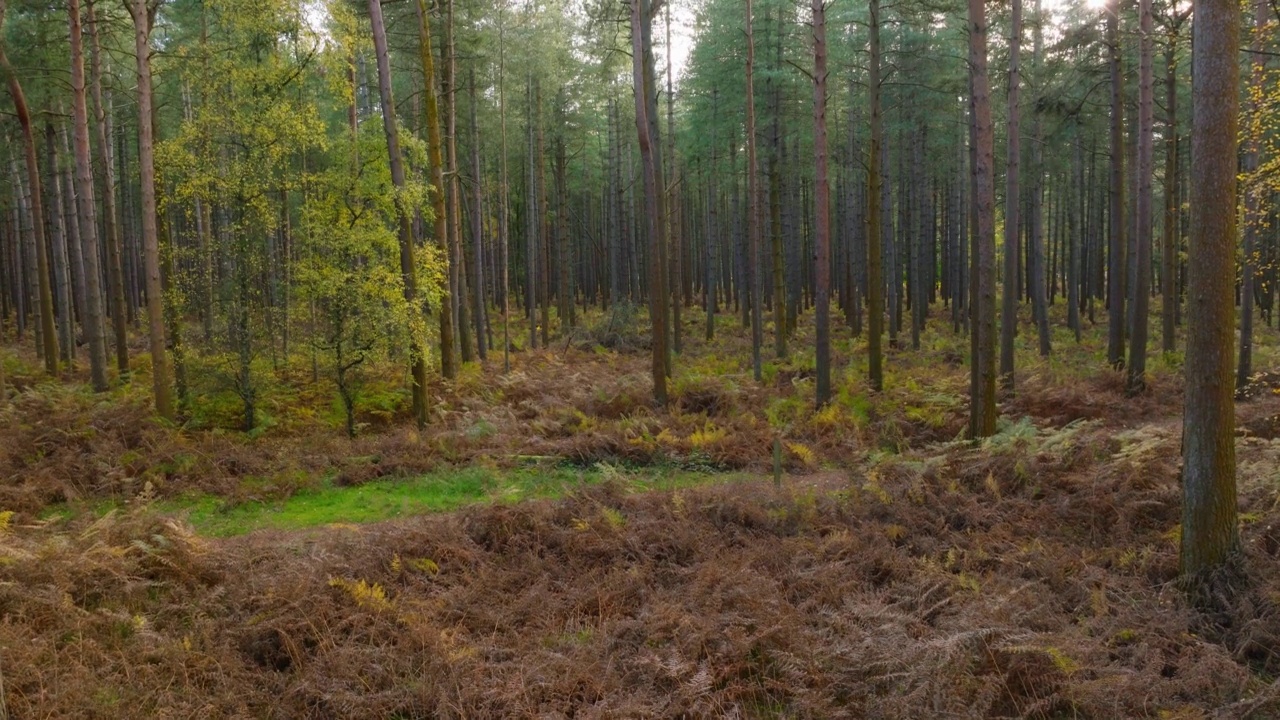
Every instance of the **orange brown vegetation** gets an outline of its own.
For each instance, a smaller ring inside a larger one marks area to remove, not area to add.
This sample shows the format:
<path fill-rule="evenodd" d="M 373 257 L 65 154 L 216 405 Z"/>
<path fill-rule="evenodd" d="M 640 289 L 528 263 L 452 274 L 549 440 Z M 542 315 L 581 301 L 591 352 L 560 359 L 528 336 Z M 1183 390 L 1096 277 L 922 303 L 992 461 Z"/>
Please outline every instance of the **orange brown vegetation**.
<path fill-rule="evenodd" d="M 1026 424 L 1009 430 L 982 448 L 957 443 L 884 460 L 852 472 L 810 474 L 777 491 L 764 481 L 636 495 L 610 485 L 564 500 L 488 507 L 379 525 L 206 541 L 144 507 L 89 523 L 10 526 L 0 538 L 0 644 L 9 705 L 16 717 L 214 716 L 219 717 L 1054 717 L 1267 717 L 1280 710 L 1280 693 L 1260 679 L 1280 671 L 1277 557 L 1280 546 L 1273 474 L 1280 446 L 1268 439 L 1242 442 L 1246 562 L 1251 581 L 1213 623 L 1189 609 L 1176 588 L 1176 424 L 1120 433 L 1096 423 L 1049 431 Z"/>

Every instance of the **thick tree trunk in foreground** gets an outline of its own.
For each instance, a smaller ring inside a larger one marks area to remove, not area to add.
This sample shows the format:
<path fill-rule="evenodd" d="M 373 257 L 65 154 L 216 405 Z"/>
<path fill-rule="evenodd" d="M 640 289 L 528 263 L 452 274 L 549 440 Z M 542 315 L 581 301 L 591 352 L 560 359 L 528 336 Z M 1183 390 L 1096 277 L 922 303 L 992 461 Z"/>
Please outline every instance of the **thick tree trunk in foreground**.
<path fill-rule="evenodd" d="M 1238 93 L 1239 5 L 1232 0 L 1195 0 L 1193 35 L 1192 157 L 1191 216 L 1189 243 L 1185 410 L 1183 436 L 1183 509 L 1180 556 L 1182 574 L 1188 581 L 1201 582 L 1239 550 L 1234 432 L 1235 424 L 1232 377 L 1234 329 L 1233 287 L 1235 272 Z"/>

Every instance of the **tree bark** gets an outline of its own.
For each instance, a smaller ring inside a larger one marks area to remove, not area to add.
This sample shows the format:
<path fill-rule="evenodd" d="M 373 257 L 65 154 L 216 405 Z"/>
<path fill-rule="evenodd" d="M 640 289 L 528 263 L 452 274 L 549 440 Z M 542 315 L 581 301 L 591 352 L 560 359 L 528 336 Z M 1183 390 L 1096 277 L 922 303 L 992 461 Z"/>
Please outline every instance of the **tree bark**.
<path fill-rule="evenodd" d="M 650 127 L 644 65 L 646 52 L 643 27 L 650 21 L 647 11 L 650 4 L 645 0 L 630 0 L 632 32 L 633 84 L 636 108 L 636 126 L 641 157 L 645 200 L 645 220 L 648 230 L 650 252 L 649 265 L 651 283 L 649 301 L 652 326 L 652 374 L 655 403 L 665 407 L 668 401 L 666 383 L 666 361 L 665 294 L 661 292 L 663 268 L 659 260 L 663 220 L 659 208 L 659 179 L 653 156 L 654 151 Z"/>
<path fill-rule="evenodd" d="M 73 142 L 75 166 L 75 196 L 80 234 L 80 247 L 84 274 L 86 315 L 81 320 L 89 348 L 91 383 L 96 392 L 102 392 L 108 388 L 106 350 L 106 339 L 99 249 L 93 179 L 91 166 L 88 121 L 78 0 L 69 0 L 68 5 L 72 57 L 71 70 L 73 97 Z"/>
<path fill-rule="evenodd" d="M 452 305 L 456 313 L 453 319 L 462 363 L 473 360 L 471 338 L 470 311 L 462 239 L 462 206 L 457 149 L 457 92 L 456 47 L 454 40 L 454 0 L 444 0 L 443 8 L 445 13 L 443 43 L 441 91 L 445 107 L 445 132 L 444 137 L 446 160 L 447 221 L 450 252 L 449 274 L 451 295 L 456 299 Z"/>
<path fill-rule="evenodd" d="M 74 355 L 74 311 L 71 299 L 71 284 L 69 274 L 68 232 L 64 222 L 62 190 L 57 165 L 55 131 L 52 123 L 47 121 L 45 137 L 47 169 L 46 175 L 53 189 L 53 203 L 48 214 L 50 227 L 54 236 L 52 241 L 55 310 L 61 359 L 70 369 Z"/>
<path fill-rule="evenodd" d="M 820 408 L 829 402 L 831 395 L 830 340 L 829 324 L 830 276 L 830 227 L 827 143 L 826 97 L 827 83 L 827 53 L 824 0 L 812 0 L 814 47 L 814 122 L 815 184 L 814 207 L 815 227 L 814 282 L 816 338 L 816 405 Z"/>
<path fill-rule="evenodd" d="M 884 331 L 884 280 L 882 274 L 882 215 L 881 206 L 882 192 L 881 147 L 883 140 L 880 76 L 881 72 L 880 13 L 880 0 L 869 0 L 869 54 L 868 87 L 870 111 L 870 137 L 867 159 L 868 174 L 867 207 L 867 278 L 868 310 L 868 358 L 869 378 L 873 391 L 883 391 L 883 364 L 882 339 Z"/>
<path fill-rule="evenodd" d="M 164 295 L 161 278 L 154 162 L 154 142 L 152 124 L 152 98 L 149 39 L 156 6 L 145 0 L 130 0 L 129 10 L 133 20 L 137 71 L 139 162 L 141 189 L 141 223 L 150 352 L 152 364 L 153 392 L 157 413 L 164 418 L 172 421 L 175 417 L 169 361 L 166 350 L 164 314 Z"/>
<path fill-rule="evenodd" d="M 1015 388 L 1015 342 L 1019 293 L 1018 275 L 1020 264 L 1019 254 L 1021 233 L 1021 197 L 1019 191 L 1020 153 L 1020 113 L 1019 102 L 1020 80 L 1020 58 L 1022 27 L 1022 0 L 1011 0 L 1011 32 L 1009 49 L 1008 122 L 1004 240 L 1004 277 L 1000 343 L 1000 371 L 1001 383 L 1006 390 L 1011 391 Z"/>
<path fill-rule="evenodd" d="M 49 261 L 45 237 L 43 203 L 36 142 L 30 114 L 22 87 L 8 60 L 2 39 L 0 39 L 0 71 L 5 77 L 12 98 L 22 131 L 30 199 L 30 211 L 38 277 L 36 283 L 38 298 L 41 345 L 46 373 L 57 376 L 59 370 L 54 315 L 53 295 L 49 275 Z M 0 1 L 0 32 L 3 32 L 4 4 Z"/>
<path fill-rule="evenodd" d="M 1029 272 L 1030 278 L 1029 285 L 1037 329 L 1039 352 L 1042 357 L 1051 355 L 1051 338 L 1046 287 L 1043 221 L 1043 133 L 1041 113 L 1034 106 L 1032 112 L 1033 123 L 1031 157 L 1030 239 L 1031 253 Z M 1042 13 L 1041 0 L 1035 0 L 1034 12 L 1035 18 L 1033 41 L 1033 79 L 1036 84 L 1037 94 L 1043 95 L 1046 88 L 1042 74 L 1043 32 L 1044 17 Z"/>
<path fill-rule="evenodd" d="M 1257 259 L 1259 230 L 1262 224 L 1261 204 L 1265 186 L 1257 177 L 1263 131 L 1262 122 L 1262 100 L 1265 96 L 1266 56 L 1263 51 L 1263 38 L 1268 19 L 1268 8 L 1266 0 L 1254 0 L 1255 22 L 1252 50 L 1249 126 L 1245 131 L 1248 144 L 1243 170 L 1247 180 L 1245 200 L 1243 261 L 1240 297 L 1241 314 L 1239 354 L 1236 381 L 1237 391 L 1244 391 L 1252 374 L 1252 361 L 1255 290 L 1258 263 Z"/>
<path fill-rule="evenodd" d="M 1126 232 L 1124 190 L 1123 85 L 1119 25 L 1120 0 L 1108 0 L 1106 28 L 1111 82 L 1111 120 L 1110 133 L 1111 151 L 1109 203 L 1108 298 L 1109 325 L 1108 340 L 1108 363 L 1117 370 L 1124 367 L 1125 322 L 1125 270 Z"/>
<path fill-rule="evenodd" d="M 1138 187 L 1136 207 L 1136 252 L 1133 260 L 1135 282 L 1130 333 L 1130 354 L 1128 366 L 1127 393 L 1135 394 L 1144 390 L 1147 343 L 1154 203 L 1153 198 L 1153 155 L 1154 133 L 1153 115 L 1154 93 L 1153 52 L 1153 23 L 1152 0 L 1139 0 L 1140 29 L 1138 131 L 1137 143 Z"/>
<path fill-rule="evenodd" d="M 477 343 L 477 355 L 482 362 L 487 359 L 484 281 L 484 234 L 482 225 L 483 209 L 483 199 L 480 154 L 480 136 L 477 118 L 477 100 L 474 63 L 469 68 L 470 105 L 469 120 L 470 127 L 473 194 L 471 213 L 472 217 L 474 292 L 473 316 Z"/>
<path fill-rule="evenodd" d="M 972 240 L 972 271 L 971 306 L 973 310 L 974 328 L 971 337 L 971 361 L 974 366 L 971 385 L 970 432 L 973 440 L 994 435 L 996 422 L 995 387 L 996 383 L 995 282 L 994 173 L 994 139 L 988 71 L 987 48 L 988 27 L 983 0 L 968 0 L 969 37 L 969 62 L 972 81 L 972 106 L 976 157 L 973 169 L 975 191 L 976 231 Z"/>
<path fill-rule="evenodd" d="M 1240 549 L 1237 515 L 1234 406 L 1232 381 L 1235 320 L 1233 302 L 1236 231 L 1236 193 L 1239 68 L 1239 4 L 1231 0 L 1196 0 L 1194 28 L 1191 165 L 1190 211 L 1185 409 L 1183 432 L 1183 509 L 1180 548 L 1181 573 L 1192 586 L 1206 582 L 1213 571 L 1227 563 Z"/>
<path fill-rule="evenodd" d="M 1177 109 L 1177 56 L 1178 24 L 1171 24 L 1165 55 L 1166 65 L 1166 80 L 1165 179 L 1164 190 L 1165 210 L 1162 243 L 1161 279 L 1162 311 L 1162 351 L 1167 354 L 1176 351 L 1176 327 L 1178 300 L 1177 286 L 1179 233 L 1179 159 Z"/>
<path fill-rule="evenodd" d="M 432 194 L 434 239 L 441 250 L 440 256 L 448 262 L 450 257 L 446 223 L 445 194 L 442 144 L 439 116 L 436 78 L 429 16 L 425 0 L 417 0 L 420 59 L 425 80 L 424 122 L 427 126 L 429 174 L 436 191 Z M 456 356 L 454 350 L 453 297 L 450 287 L 445 287 L 442 293 L 441 306 L 438 310 L 440 339 L 441 373 L 445 379 L 456 378 Z"/>
<path fill-rule="evenodd" d="M 98 147 L 98 159 L 103 175 L 103 192 L 102 227 L 107 253 L 107 289 L 115 346 L 117 368 L 123 378 L 129 371 L 129 359 L 127 341 L 127 324 L 129 312 L 125 304 L 120 228 L 115 196 L 117 184 L 115 171 L 111 156 L 110 120 L 102 91 L 102 55 L 93 1 L 87 3 L 90 44 L 90 88 L 96 121 L 94 125 Z M 83 88 L 83 60 L 80 61 L 80 81 Z M 73 43 L 80 44 L 80 37 L 73 37 Z M 70 0 L 77 5 L 79 0 Z M 83 58 L 83 50 L 78 52 Z"/>
<path fill-rule="evenodd" d="M 747 188 L 747 235 L 749 258 L 747 265 L 748 285 L 750 289 L 753 376 L 758 383 L 762 380 L 761 352 L 763 316 L 763 293 L 761 269 L 761 243 L 762 227 L 760 207 L 754 92 L 754 72 L 755 58 L 752 4 L 751 0 L 746 0 L 746 38 L 747 46 L 745 84 L 746 110 Z"/>
<path fill-rule="evenodd" d="M 381 4 L 381 0 L 368 0 L 377 66 L 379 91 L 384 130 L 388 146 L 389 164 L 393 184 L 398 191 L 407 185 L 399 141 L 392 93 L 390 64 Z M 400 259 L 404 298 L 409 308 L 417 310 L 416 267 L 411 222 L 412 212 L 397 201 Z M 420 339 L 415 336 L 410 339 L 412 409 L 419 429 L 425 427 L 427 415 L 426 402 L 426 376 L 425 355 Z"/>

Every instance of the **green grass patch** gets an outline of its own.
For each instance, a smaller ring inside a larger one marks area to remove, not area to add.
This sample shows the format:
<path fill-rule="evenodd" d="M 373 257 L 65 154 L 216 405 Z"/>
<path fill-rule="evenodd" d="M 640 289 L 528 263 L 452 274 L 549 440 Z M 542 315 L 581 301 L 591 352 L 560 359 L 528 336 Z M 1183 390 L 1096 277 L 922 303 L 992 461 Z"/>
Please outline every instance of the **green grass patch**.
<path fill-rule="evenodd" d="M 637 472 L 602 465 L 588 469 L 563 467 L 498 470 L 477 467 L 456 469 L 409 478 L 386 479 L 352 486 L 336 486 L 328 482 L 317 488 L 300 491 L 284 499 L 238 501 L 206 494 L 155 501 L 153 508 L 162 513 L 184 517 L 199 534 L 211 537 L 232 537 L 263 529 L 299 530 L 338 524 L 361 524 L 451 510 L 482 503 L 512 503 L 530 499 L 561 497 L 578 490 L 614 479 L 633 491 L 669 489 L 745 478 L 743 474 L 694 472 L 673 468 L 660 468 Z M 110 501 L 90 506 L 63 506 L 50 509 L 44 516 L 67 518 L 85 512 L 101 515 L 120 506 Z"/>

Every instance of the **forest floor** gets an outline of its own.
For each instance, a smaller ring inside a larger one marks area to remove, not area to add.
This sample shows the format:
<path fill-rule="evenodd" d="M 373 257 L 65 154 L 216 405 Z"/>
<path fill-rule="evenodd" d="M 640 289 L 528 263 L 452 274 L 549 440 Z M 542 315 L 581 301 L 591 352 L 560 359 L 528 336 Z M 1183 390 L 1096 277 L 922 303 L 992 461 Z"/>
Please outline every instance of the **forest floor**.
<path fill-rule="evenodd" d="M 1280 373 L 1280 335 L 1264 327 L 1257 342 L 1257 381 L 1236 409 L 1244 565 L 1227 592 L 1194 609 L 1176 586 L 1181 414 L 1180 358 L 1153 353 L 1148 392 L 1128 399 L 1120 375 L 1104 368 L 1102 327 L 1090 328 L 1081 344 L 1060 333 L 1051 359 L 1035 357 L 1032 337 L 1021 337 L 1017 393 L 1002 398 L 1000 433 L 976 446 L 959 439 L 967 413 L 966 341 L 935 320 L 920 350 L 890 350 L 885 392 L 868 393 L 857 342 L 841 333 L 834 344 L 838 394 L 829 408 L 813 413 L 812 355 L 767 363 L 763 385 L 751 380 L 748 348 L 736 319 L 722 314 L 716 341 L 706 342 L 691 322 L 686 351 L 676 360 L 670 411 L 652 410 L 643 339 L 608 328 L 603 320 L 545 350 L 515 352 L 507 375 L 498 356 L 430 389 L 435 405 L 427 431 L 412 430 L 395 370 L 372 371 L 362 387 L 359 436 L 344 437 L 329 382 L 311 382 L 309 363 L 261 369 L 264 428 L 248 434 L 235 431 L 236 403 L 213 364 L 193 368 L 193 409 L 180 427 L 150 418 L 144 355 L 131 382 L 95 397 L 80 378 L 42 381 L 29 348 L 6 347 L 11 394 L 0 416 L 0 673 L 12 717 L 407 718 L 443 717 L 1280 718 Z M 783 448 L 781 484 L 770 475 L 775 438 Z M 792 347 L 812 347 L 804 326 Z"/>

